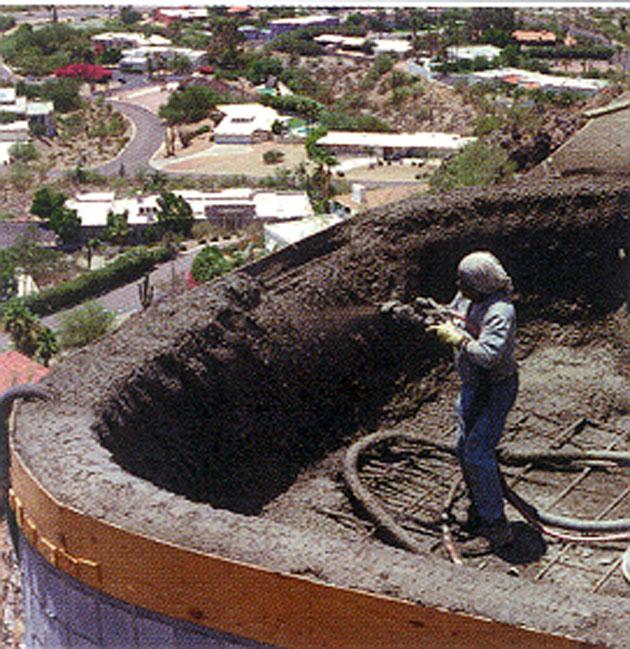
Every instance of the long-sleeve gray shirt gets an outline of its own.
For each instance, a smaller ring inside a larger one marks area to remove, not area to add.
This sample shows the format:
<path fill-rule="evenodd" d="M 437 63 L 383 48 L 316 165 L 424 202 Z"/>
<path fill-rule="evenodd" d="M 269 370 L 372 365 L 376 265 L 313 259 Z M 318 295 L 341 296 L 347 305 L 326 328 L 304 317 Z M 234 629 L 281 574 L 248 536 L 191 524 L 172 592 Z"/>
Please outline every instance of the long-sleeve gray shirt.
<path fill-rule="evenodd" d="M 454 318 L 455 325 L 467 330 L 472 337 L 455 353 L 455 363 L 463 383 L 477 381 L 480 373 L 479 369 L 487 370 L 487 374 L 492 382 L 500 381 L 513 375 L 517 370 L 517 364 L 514 358 L 516 327 L 516 316 L 514 307 L 504 291 L 498 291 L 479 303 L 474 303 L 458 292 L 449 307 L 464 319 Z"/>

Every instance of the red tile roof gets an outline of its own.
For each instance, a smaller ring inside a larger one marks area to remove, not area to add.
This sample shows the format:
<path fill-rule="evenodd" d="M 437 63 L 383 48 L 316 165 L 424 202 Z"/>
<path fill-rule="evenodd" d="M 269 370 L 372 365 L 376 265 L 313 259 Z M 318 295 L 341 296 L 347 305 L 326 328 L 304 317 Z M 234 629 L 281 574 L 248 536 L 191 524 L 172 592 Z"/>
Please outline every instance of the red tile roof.
<path fill-rule="evenodd" d="M 0 393 L 13 386 L 19 384 L 39 382 L 50 370 L 17 351 L 11 351 L 0 353 Z"/>

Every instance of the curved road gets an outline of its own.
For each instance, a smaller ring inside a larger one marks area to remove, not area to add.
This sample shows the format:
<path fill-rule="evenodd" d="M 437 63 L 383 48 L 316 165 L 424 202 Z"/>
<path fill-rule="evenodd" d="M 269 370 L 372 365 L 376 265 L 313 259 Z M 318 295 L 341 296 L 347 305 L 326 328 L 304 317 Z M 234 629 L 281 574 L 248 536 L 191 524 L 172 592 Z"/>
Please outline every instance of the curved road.
<path fill-rule="evenodd" d="M 124 165 L 126 175 L 132 175 L 139 171 L 146 171 L 150 170 L 149 160 L 162 144 L 165 136 L 166 128 L 158 117 L 145 108 L 122 101 L 109 100 L 112 106 L 131 120 L 133 127 L 133 133 L 132 138 L 124 149 L 117 157 L 102 165 L 92 169 L 103 175 L 110 176 L 119 175 L 121 164 Z"/>

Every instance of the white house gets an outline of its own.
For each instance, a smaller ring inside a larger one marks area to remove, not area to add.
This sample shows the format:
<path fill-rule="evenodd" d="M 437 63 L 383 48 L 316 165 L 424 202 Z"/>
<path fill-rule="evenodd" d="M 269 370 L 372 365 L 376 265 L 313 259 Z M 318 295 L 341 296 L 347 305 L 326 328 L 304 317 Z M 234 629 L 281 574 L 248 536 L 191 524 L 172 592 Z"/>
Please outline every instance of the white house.
<path fill-rule="evenodd" d="M 37 126 L 41 127 L 48 136 L 54 133 L 54 125 L 53 118 L 54 106 L 52 101 L 29 101 L 25 96 L 16 96 L 16 91 L 14 87 L 7 87 L 5 88 L 0 88 L 0 112 L 10 113 L 14 114 L 17 121 L 26 120 L 30 128 Z"/>
<path fill-rule="evenodd" d="M 474 137 L 464 137 L 457 134 L 436 132 L 390 133 L 335 131 L 331 131 L 317 141 L 318 145 L 328 149 L 333 153 L 339 155 L 358 155 L 375 156 L 385 159 L 396 159 L 408 157 L 443 157 L 459 149 L 476 140 Z"/>
<path fill-rule="evenodd" d="M 11 144 L 19 142 L 27 142 L 30 136 L 29 125 L 26 120 L 20 120 L 6 124 L 0 124 L 0 142 L 7 142 Z"/>
<path fill-rule="evenodd" d="M 387 38 L 379 38 L 373 40 L 374 44 L 374 48 L 373 51 L 374 55 L 384 54 L 386 53 L 399 55 L 401 56 L 406 54 L 413 49 L 410 41 L 405 39 Z"/>
<path fill-rule="evenodd" d="M 447 54 L 449 59 L 458 61 L 465 60 L 473 60 L 477 58 L 482 58 L 490 61 L 499 56 L 502 52 L 502 48 L 487 44 L 485 45 L 454 46 L 447 48 Z"/>
<path fill-rule="evenodd" d="M 308 196 L 305 192 L 279 192 L 259 191 L 249 188 L 233 188 L 215 192 L 203 192 L 195 190 L 175 190 L 174 194 L 182 197 L 191 206 L 194 219 L 200 222 L 205 221 L 230 229 L 238 229 L 252 222 L 273 222 L 297 220 L 312 216 L 313 212 Z M 76 210 L 86 237 L 93 236 L 107 227 L 107 216 L 109 212 L 120 213 L 128 211 L 128 223 L 132 228 L 141 230 L 158 222 L 157 216 L 159 211 L 158 195 L 139 196 L 128 198 L 116 198 L 114 192 L 90 192 L 77 194 L 73 199 L 66 200 L 66 208 Z"/>
<path fill-rule="evenodd" d="M 154 34 L 147 36 L 139 32 L 105 32 L 91 37 L 91 42 L 95 47 L 104 49 L 113 48 L 121 49 L 136 48 L 156 46 L 167 46 L 171 45 L 171 40 L 158 34 Z"/>
<path fill-rule="evenodd" d="M 220 144 L 249 144 L 272 139 L 272 124 L 281 117 L 275 109 L 256 103 L 246 103 L 244 104 L 226 104 L 218 105 L 217 109 L 225 115 L 218 125 L 214 128 L 214 142 Z"/>
<path fill-rule="evenodd" d="M 127 49 L 122 51 L 122 57 L 119 63 L 119 69 L 134 72 L 144 72 L 148 70 L 150 65 L 156 68 L 171 64 L 174 59 L 178 56 L 188 59 L 193 68 L 197 68 L 207 63 L 207 52 L 204 50 L 194 50 L 189 48 L 165 46 L 145 46 L 137 48 Z"/>
<path fill-rule="evenodd" d="M 338 50 L 361 50 L 369 40 L 365 37 L 351 36 L 346 36 L 338 34 L 324 34 L 314 37 L 314 41 L 333 51 Z"/>

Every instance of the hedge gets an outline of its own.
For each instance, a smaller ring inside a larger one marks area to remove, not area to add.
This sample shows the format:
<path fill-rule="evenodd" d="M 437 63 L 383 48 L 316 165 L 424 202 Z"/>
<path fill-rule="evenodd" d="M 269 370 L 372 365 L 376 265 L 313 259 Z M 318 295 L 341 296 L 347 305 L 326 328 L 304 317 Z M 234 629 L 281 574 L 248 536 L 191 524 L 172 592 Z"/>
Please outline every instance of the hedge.
<path fill-rule="evenodd" d="M 616 51 L 615 47 L 603 45 L 591 45 L 587 46 L 560 46 L 552 48 L 540 47 L 531 47 L 526 50 L 526 54 L 533 58 L 560 59 L 587 59 L 606 60 L 610 59 L 615 55 Z"/>
<path fill-rule="evenodd" d="M 174 254 L 172 250 L 164 246 L 153 248 L 139 246 L 125 253 L 104 268 L 87 272 L 76 278 L 52 288 L 45 289 L 38 293 L 22 298 L 17 298 L 35 314 L 41 316 L 48 315 L 57 311 L 77 305 L 84 301 L 121 286 L 137 279 L 152 269 L 155 264 L 166 261 L 172 258 Z M 9 304 L 12 300 L 2 305 L 2 310 Z"/>

